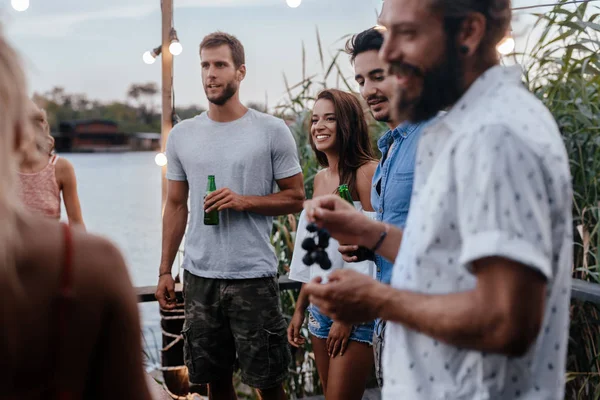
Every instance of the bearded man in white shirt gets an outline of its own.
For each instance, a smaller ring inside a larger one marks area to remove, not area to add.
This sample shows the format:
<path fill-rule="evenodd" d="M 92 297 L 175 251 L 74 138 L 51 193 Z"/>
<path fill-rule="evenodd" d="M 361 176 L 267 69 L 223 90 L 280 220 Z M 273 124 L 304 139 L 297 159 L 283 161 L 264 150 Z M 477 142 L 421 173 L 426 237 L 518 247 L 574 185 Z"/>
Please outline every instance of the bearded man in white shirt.
<path fill-rule="evenodd" d="M 389 321 L 384 354 L 384 399 L 470 399 L 563 399 L 564 393 L 572 261 L 572 192 L 568 157 L 557 126 L 549 110 L 522 85 L 520 69 L 500 67 L 496 46 L 509 29 L 511 10 L 510 0 L 385 0 L 380 23 L 388 29 L 380 56 L 390 64 L 390 72 L 398 79 L 397 110 L 408 110 L 409 121 L 422 121 L 449 107 L 449 112 L 422 135 L 418 150 L 412 200 L 405 231 L 364 217 L 335 196 L 322 197 L 305 203 L 308 219 L 325 228 L 340 242 L 364 246 L 395 262 L 391 287 L 350 271 L 336 271 L 325 285 L 315 281 L 305 287 L 313 303 L 334 319 L 352 323 L 382 318 Z"/>

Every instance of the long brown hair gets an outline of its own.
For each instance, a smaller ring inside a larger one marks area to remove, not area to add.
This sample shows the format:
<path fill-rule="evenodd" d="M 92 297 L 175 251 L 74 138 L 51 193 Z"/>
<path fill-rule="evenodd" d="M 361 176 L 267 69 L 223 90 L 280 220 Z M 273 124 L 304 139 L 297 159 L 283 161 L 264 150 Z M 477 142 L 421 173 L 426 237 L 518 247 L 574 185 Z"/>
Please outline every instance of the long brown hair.
<path fill-rule="evenodd" d="M 347 184 L 352 194 L 357 195 L 356 175 L 359 168 L 368 162 L 376 161 L 370 141 L 368 127 L 363 109 L 358 99 L 352 94 L 335 89 L 328 89 L 320 92 L 315 100 L 328 100 L 333 103 L 336 117 L 337 130 L 335 146 L 339 156 L 338 171 L 340 184 Z M 316 155 L 317 160 L 322 167 L 330 167 L 325 153 L 317 150 L 311 133 L 309 137 L 311 147 Z"/>

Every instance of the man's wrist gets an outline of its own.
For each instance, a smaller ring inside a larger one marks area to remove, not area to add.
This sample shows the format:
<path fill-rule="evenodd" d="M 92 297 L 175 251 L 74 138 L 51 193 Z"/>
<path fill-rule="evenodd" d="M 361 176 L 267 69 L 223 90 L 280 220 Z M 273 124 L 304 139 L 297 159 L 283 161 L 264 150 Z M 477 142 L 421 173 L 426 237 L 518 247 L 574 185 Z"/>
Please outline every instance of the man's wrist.
<path fill-rule="evenodd" d="M 248 196 L 238 195 L 240 199 L 241 208 L 240 212 L 250 212 L 253 208 L 251 198 L 252 197 Z"/>
<path fill-rule="evenodd" d="M 160 270 L 159 268 L 159 278 L 160 278 L 165 275 L 172 275 L 172 273 L 171 269 L 168 269 L 168 271 L 165 267 L 165 269 L 161 268 Z"/>
<path fill-rule="evenodd" d="M 364 225 L 364 229 L 360 237 L 360 241 L 359 245 L 368 249 L 372 249 L 376 246 L 379 241 L 381 237 L 382 232 L 387 232 L 386 224 L 382 222 L 369 219 Z"/>
<path fill-rule="evenodd" d="M 377 317 L 386 320 L 390 318 L 387 312 L 389 306 L 391 306 L 393 294 L 395 290 L 389 285 L 378 283 L 377 290 L 372 292 L 374 297 L 373 302 Z"/>

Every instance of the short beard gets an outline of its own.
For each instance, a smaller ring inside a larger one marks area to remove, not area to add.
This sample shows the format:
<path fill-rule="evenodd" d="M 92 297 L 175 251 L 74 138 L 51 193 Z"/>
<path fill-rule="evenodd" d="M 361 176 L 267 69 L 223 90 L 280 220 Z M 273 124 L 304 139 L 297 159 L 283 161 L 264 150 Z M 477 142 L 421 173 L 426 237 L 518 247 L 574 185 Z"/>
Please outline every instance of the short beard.
<path fill-rule="evenodd" d="M 215 98 L 210 98 L 207 94 L 208 101 L 218 106 L 222 106 L 228 102 L 236 93 L 238 89 L 238 85 L 232 81 L 227 84 L 224 89 L 223 94 Z"/>
<path fill-rule="evenodd" d="M 396 120 L 408 120 L 414 123 L 427 121 L 437 115 L 440 111 L 445 110 L 457 102 L 464 93 L 464 67 L 457 47 L 453 37 L 448 37 L 446 48 L 446 54 L 439 64 L 430 70 L 425 72 L 411 65 L 402 64 L 392 64 L 390 68 L 392 73 L 396 70 L 407 70 L 422 78 L 422 87 L 418 98 L 408 99 L 404 89 L 398 88 L 392 109 Z"/>
<path fill-rule="evenodd" d="M 371 113 L 376 121 L 384 123 L 388 123 L 391 119 L 391 114 L 390 116 L 391 111 L 390 107 L 394 105 L 393 104 L 388 97 L 384 96 L 371 95 L 373 96 L 369 96 L 364 100 L 368 103 L 367 104 L 373 100 L 377 100 L 386 101 L 389 103 L 388 110 L 388 114 L 383 117 L 377 118 L 375 115 L 375 111 L 374 113 L 371 109 Z M 368 108 L 371 108 L 370 104 Z"/>
<path fill-rule="evenodd" d="M 391 121 L 391 117 L 389 114 L 384 117 L 383 117 L 376 119 L 378 122 L 385 123 L 389 123 Z M 391 102 L 390 104 L 392 104 Z"/>

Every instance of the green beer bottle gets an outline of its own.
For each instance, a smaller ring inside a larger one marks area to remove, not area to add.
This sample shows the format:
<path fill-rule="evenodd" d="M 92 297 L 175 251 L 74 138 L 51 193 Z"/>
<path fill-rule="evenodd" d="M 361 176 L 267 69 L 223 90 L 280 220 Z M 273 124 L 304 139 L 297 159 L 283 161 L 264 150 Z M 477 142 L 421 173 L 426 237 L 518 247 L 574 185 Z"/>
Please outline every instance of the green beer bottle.
<path fill-rule="evenodd" d="M 339 186 L 338 191 L 339 196 L 343 199 L 347 201 L 351 204 L 353 205 L 354 203 L 347 184 L 343 184 Z"/>
<path fill-rule="evenodd" d="M 211 212 L 204 212 L 204 225 L 219 225 L 219 215 L 218 210 L 215 210 Z M 207 184 L 206 195 L 210 194 L 212 192 L 216 191 L 215 175 L 209 175 Z"/>
<path fill-rule="evenodd" d="M 359 247 L 357 251 L 353 252 L 351 255 L 357 257 L 358 262 L 366 260 L 374 260 L 374 254 L 368 249 L 363 247 Z M 347 184 L 341 184 L 338 189 L 338 193 L 340 197 L 348 202 L 352 205 L 354 205 L 354 202 L 350 193 L 349 188 Z"/>

